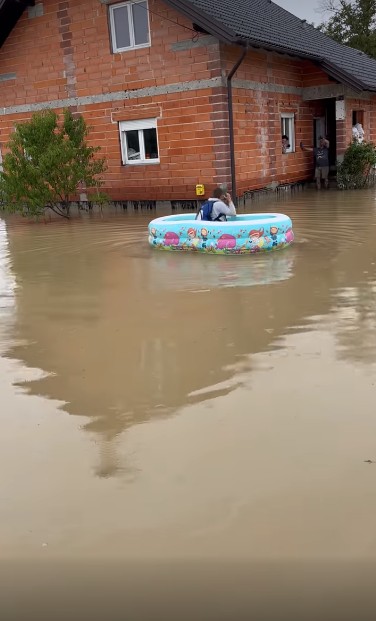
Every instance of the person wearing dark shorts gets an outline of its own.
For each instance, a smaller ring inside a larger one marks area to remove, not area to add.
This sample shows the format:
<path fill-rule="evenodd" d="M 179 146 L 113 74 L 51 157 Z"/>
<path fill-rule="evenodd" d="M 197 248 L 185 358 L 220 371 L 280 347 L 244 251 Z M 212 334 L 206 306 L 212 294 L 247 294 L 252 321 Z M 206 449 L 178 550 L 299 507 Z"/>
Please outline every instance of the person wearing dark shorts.
<path fill-rule="evenodd" d="M 301 149 L 305 151 L 313 152 L 314 156 L 315 166 L 315 177 L 317 189 L 321 189 L 321 180 L 325 181 L 324 182 L 324 187 L 327 189 L 329 186 L 329 141 L 321 137 L 319 139 L 319 147 L 305 147 L 301 141 L 300 145 Z"/>

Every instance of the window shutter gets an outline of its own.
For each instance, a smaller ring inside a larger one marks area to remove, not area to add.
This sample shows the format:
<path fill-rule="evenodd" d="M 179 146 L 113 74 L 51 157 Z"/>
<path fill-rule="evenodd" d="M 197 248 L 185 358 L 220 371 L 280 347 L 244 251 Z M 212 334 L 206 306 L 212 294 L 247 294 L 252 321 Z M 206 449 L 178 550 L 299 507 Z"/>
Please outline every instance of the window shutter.
<path fill-rule="evenodd" d="M 156 128 L 157 127 L 157 123 L 156 119 L 145 119 L 141 120 L 127 121 L 122 121 L 119 123 L 120 131 L 125 131 Z"/>

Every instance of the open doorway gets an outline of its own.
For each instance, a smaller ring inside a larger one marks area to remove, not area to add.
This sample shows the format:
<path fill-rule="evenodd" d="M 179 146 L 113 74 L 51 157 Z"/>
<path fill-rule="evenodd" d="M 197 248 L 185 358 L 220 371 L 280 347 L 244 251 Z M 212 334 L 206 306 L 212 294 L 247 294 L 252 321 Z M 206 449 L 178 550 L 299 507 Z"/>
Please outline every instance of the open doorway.
<path fill-rule="evenodd" d="M 318 147 L 319 138 L 322 137 L 320 136 L 325 137 L 327 133 L 326 124 L 326 120 L 325 116 L 322 116 L 314 118 L 314 146 Z"/>
<path fill-rule="evenodd" d="M 329 141 L 330 145 L 329 150 L 329 161 L 331 169 L 335 169 L 336 167 L 337 154 L 336 141 L 336 124 L 335 103 L 335 99 L 326 99 L 322 101 L 323 105 L 323 115 L 314 118 L 313 122 L 314 124 L 313 129 L 314 141 L 314 145 L 317 146 L 320 136 L 326 137 Z"/>

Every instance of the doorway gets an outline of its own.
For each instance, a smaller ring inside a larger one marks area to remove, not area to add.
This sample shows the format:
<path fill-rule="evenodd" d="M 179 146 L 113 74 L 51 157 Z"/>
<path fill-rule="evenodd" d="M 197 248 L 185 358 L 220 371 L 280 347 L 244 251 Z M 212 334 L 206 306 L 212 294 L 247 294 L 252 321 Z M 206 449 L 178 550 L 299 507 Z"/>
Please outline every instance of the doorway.
<path fill-rule="evenodd" d="M 335 98 L 322 100 L 324 114 L 321 116 L 315 117 L 313 121 L 313 126 L 314 146 L 318 146 L 318 141 L 320 136 L 328 138 L 330 144 L 329 149 L 329 161 L 331 169 L 335 171 L 337 158 L 336 139 L 336 125 L 335 102 Z"/>
<path fill-rule="evenodd" d="M 319 140 L 320 136 L 325 137 L 327 132 L 326 129 L 326 120 L 325 116 L 321 116 L 323 117 L 318 117 L 314 118 L 314 146 L 317 147 L 318 145 Z"/>

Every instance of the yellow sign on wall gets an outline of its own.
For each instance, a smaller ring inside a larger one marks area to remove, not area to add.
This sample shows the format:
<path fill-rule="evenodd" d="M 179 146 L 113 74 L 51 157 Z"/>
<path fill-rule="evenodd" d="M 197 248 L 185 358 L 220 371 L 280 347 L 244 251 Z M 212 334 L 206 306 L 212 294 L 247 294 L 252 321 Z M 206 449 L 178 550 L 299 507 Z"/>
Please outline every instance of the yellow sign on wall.
<path fill-rule="evenodd" d="M 202 184 L 197 184 L 196 187 L 196 195 L 199 196 L 203 196 L 205 193 L 205 186 Z"/>

